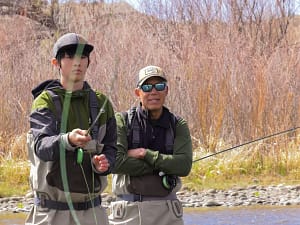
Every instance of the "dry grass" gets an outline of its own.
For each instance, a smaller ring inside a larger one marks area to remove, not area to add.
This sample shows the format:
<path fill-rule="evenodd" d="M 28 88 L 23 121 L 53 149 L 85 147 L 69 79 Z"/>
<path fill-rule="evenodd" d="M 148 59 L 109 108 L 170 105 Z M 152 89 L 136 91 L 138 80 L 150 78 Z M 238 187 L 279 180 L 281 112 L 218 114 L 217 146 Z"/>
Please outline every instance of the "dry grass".
<path fill-rule="evenodd" d="M 270 140 L 249 145 L 215 156 L 193 163 L 193 169 L 190 175 L 183 180 L 185 184 L 189 189 L 200 190 L 210 188 L 226 189 L 236 186 L 243 187 L 251 185 L 266 185 L 283 183 L 288 184 L 296 184 L 300 182 L 300 168 L 299 170 L 300 159 L 299 144 L 300 136 L 298 135 L 296 139 L 292 138 L 280 139 L 279 142 L 274 142 L 274 140 Z M 203 151 L 199 150 L 195 157 L 198 158 L 208 154 Z"/>
<path fill-rule="evenodd" d="M 216 13 L 212 18 L 204 5 L 200 5 L 201 17 L 180 18 L 177 0 L 173 4 L 166 21 L 134 11 L 128 5 L 82 4 L 67 3 L 59 6 L 55 19 L 58 30 L 52 30 L 36 22 L 22 16 L 0 16 L 0 45 L 0 95 L 0 146 L 1 166 L 8 156 L 15 160 L 26 160 L 27 151 L 24 137 L 29 127 L 28 119 L 32 100 L 30 90 L 42 80 L 59 77 L 58 73 L 50 65 L 52 46 L 58 36 L 67 31 L 82 33 L 96 46 L 91 56 L 92 61 L 86 79 L 97 89 L 109 94 L 116 111 L 125 110 L 135 102 L 134 89 L 138 70 L 146 65 L 153 64 L 165 68 L 169 81 L 170 91 L 167 104 L 171 110 L 188 120 L 194 142 L 194 149 L 205 149 L 198 154 L 204 154 L 216 151 L 221 148 L 235 145 L 299 125 L 299 73 L 300 69 L 299 54 L 299 18 L 292 18 L 289 14 L 278 16 L 275 11 L 264 11 L 260 21 L 245 20 L 241 30 L 241 21 L 236 21 L 237 17 L 228 18 L 227 23 L 222 22 L 221 14 Z M 297 179 L 299 161 L 297 154 L 286 156 L 289 151 L 296 153 L 296 135 L 285 136 L 271 140 L 278 143 L 285 138 L 292 138 L 279 145 L 253 146 L 254 151 L 249 151 L 244 159 L 240 160 L 245 151 L 238 151 L 234 161 L 227 162 L 234 157 L 227 153 L 213 160 L 207 160 L 194 165 L 191 177 L 202 176 L 199 181 L 203 182 L 203 177 L 211 167 L 220 166 L 228 179 L 239 173 L 239 179 L 247 175 L 254 176 L 254 171 L 260 168 L 254 158 L 261 158 L 263 162 L 262 170 L 277 177 L 277 171 L 282 176 L 292 176 Z M 238 14 L 239 10 L 230 5 L 230 1 L 223 1 L 224 5 Z M 154 1 L 145 1 L 151 5 L 155 6 Z M 287 32 L 283 29 L 288 23 Z M 275 160 L 272 168 L 271 160 Z"/>

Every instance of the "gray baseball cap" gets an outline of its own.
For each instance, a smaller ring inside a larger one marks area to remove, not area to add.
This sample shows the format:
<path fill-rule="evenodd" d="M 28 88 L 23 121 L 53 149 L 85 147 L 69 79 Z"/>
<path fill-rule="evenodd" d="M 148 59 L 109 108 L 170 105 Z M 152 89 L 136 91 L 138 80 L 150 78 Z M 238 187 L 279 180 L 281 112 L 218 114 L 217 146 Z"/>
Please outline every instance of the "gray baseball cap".
<path fill-rule="evenodd" d="M 72 33 L 68 33 L 66 34 L 65 34 L 58 39 L 54 45 L 53 50 L 53 56 L 56 58 L 59 51 L 61 49 L 68 46 L 83 44 L 84 46 L 84 51 L 90 53 L 94 49 L 93 45 L 88 44 L 87 40 L 81 35 L 80 34 Z"/>
<path fill-rule="evenodd" d="M 159 77 L 163 79 L 164 81 L 168 81 L 167 80 L 164 72 L 161 67 L 155 66 L 150 65 L 150 66 L 145 67 L 140 70 L 138 76 L 138 81 L 137 86 L 138 86 L 142 85 L 145 81 L 151 77 Z"/>

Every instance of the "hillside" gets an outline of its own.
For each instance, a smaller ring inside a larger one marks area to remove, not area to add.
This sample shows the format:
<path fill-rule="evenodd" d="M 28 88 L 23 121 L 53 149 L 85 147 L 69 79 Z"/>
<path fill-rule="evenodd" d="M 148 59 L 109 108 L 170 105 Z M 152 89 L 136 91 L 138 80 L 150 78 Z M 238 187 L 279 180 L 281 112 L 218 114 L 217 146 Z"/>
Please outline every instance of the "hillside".
<path fill-rule="evenodd" d="M 11 12 L 0 16 L 0 65 L 2 82 L 0 88 L 2 93 L 0 118 L 2 135 L 8 135 L 17 131 L 20 135 L 28 129 L 28 116 L 32 99 L 30 89 L 43 80 L 59 76 L 50 64 L 52 45 L 58 36 L 66 32 L 77 32 L 86 36 L 95 46 L 95 51 L 92 55 L 92 61 L 87 78 L 97 88 L 110 95 L 116 110 L 124 110 L 135 101 L 132 90 L 135 85 L 137 70 L 148 64 L 157 64 L 165 69 L 170 79 L 169 83 L 171 90 L 168 99 L 168 106 L 188 120 L 196 145 L 212 151 L 225 140 L 227 144 L 237 143 L 292 126 L 298 122 L 298 79 L 295 75 L 299 65 L 297 60 L 300 36 L 299 31 L 300 17 L 289 19 L 287 34 L 281 32 L 282 23 L 286 20 L 266 22 L 258 27 L 247 25 L 241 29 L 230 23 L 226 24 L 216 21 L 208 23 L 178 22 L 170 20 L 159 20 L 136 11 L 127 4 L 105 4 L 101 3 L 89 4 L 68 4 L 59 5 L 54 14 L 50 6 L 36 10 L 42 15 L 51 15 L 55 25 L 49 26 L 26 12 L 20 15 Z M 1 0 L 0 5 L 2 11 L 6 6 L 1 5 Z"/>

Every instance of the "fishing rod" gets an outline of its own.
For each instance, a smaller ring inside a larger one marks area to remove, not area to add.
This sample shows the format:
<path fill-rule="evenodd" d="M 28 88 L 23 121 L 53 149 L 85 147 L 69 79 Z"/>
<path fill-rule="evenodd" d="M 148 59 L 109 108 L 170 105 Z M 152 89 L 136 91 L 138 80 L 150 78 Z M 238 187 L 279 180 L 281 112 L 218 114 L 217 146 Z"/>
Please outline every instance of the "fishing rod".
<path fill-rule="evenodd" d="M 237 148 L 259 141 L 268 139 L 282 134 L 291 132 L 296 130 L 300 128 L 299 126 L 297 127 L 296 127 L 286 130 L 276 133 L 263 137 L 253 140 L 247 142 L 242 144 L 240 144 L 236 146 L 231 147 L 227 149 L 222 150 L 206 156 L 200 158 L 192 161 L 194 163 L 201 160 L 217 155 L 234 149 Z"/>

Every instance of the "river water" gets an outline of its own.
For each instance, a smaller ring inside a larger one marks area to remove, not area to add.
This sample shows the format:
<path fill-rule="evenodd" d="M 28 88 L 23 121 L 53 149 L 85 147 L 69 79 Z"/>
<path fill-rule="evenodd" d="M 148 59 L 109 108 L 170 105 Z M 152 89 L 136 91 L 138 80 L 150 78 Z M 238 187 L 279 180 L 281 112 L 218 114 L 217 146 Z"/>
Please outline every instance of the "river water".
<path fill-rule="evenodd" d="M 184 216 L 185 225 L 255 225 L 300 225 L 300 206 L 286 206 L 282 207 L 245 207 L 241 208 L 237 207 L 233 208 L 223 208 L 219 207 L 215 208 L 205 208 L 189 209 L 185 209 Z M 24 224 L 24 222 L 26 215 L 18 213 L 19 214 L 6 214 L 0 213 L 0 225 L 19 225 Z"/>

